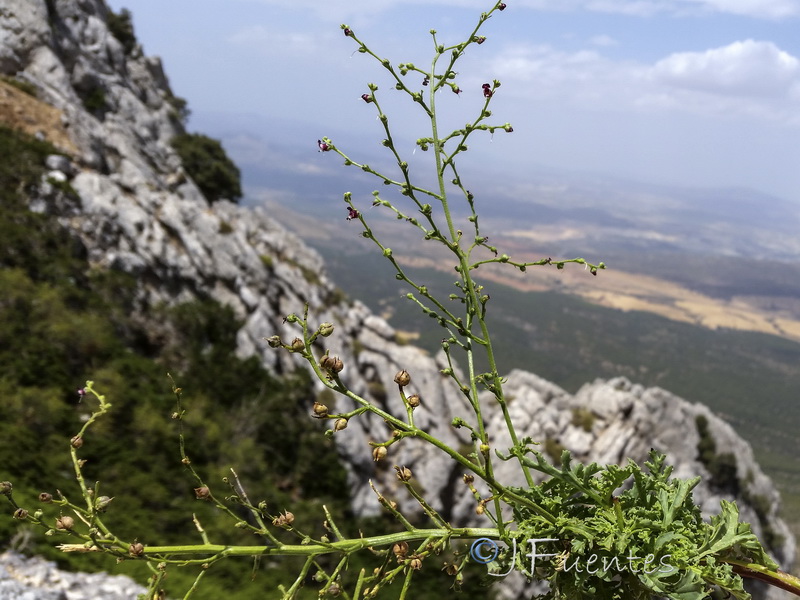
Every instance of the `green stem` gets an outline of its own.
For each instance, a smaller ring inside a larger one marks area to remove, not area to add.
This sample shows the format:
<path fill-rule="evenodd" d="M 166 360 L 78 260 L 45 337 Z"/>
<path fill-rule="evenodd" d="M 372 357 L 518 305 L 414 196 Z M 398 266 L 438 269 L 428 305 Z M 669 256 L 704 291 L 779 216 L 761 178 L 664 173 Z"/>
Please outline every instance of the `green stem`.
<path fill-rule="evenodd" d="M 315 556 L 340 552 L 349 553 L 371 547 L 389 546 L 399 542 L 432 539 L 450 538 L 457 539 L 474 539 L 485 537 L 492 539 L 500 539 L 500 531 L 496 528 L 438 528 L 436 529 L 419 529 L 377 536 L 340 540 L 325 545 L 317 544 L 306 544 L 270 546 L 230 546 L 213 544 L 159 546 L 145 546 L 143 555 L 156 557 L 160 555 L 179 556 L 212 556 L 216 555 L 231 556 L 253 556 L 258 555 L 281 556 Z"/>
<path fill-rule="evenodd" d="M 720 559 L 723 561 L 732 565 L 735 572 L 741 576 L 760 580 L 765 582 L 772 586 L 785 590 L 795 595 L 800 596 L 800 578 L 779 570 L 773 570 L 761 565 L 733 559 Z"/>

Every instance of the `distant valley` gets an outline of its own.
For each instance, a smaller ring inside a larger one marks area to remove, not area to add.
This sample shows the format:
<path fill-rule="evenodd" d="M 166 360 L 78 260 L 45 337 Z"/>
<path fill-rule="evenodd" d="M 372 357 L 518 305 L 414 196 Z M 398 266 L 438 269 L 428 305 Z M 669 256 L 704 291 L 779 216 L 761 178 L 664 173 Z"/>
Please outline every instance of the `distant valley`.
<path fill-rule="evenodd" d="M 502 251 L 519 261 L 580 257 L 609 266 L 594 278 L 580 266 L 530 268 L 523 274 L 512 268 L 482 266 L 476 275 L 491 295 L 490 325 L 500 344 L 498 360 L 504 370 L 527 368 L 573 392 L 592 379 L 623 375 L 635 382 L 664 387 L 692 401 L 702 401 L 727 420 L 752 443 L 759 460 L 785 493 L 787 517 L 800 532 L 800 465 L 796 458 L 800 405 L 800 204 L 745 190 L 703 190 L 653 185 L 532 168 L 526 179 L 512 173 L 493 172 L 492 181 L 503 180 L 503 186 L 472 186 L 481 219 L 481 233 Z M 362 238 L 359 223 L 346 221 L 342 193 L 349 190 L 372 227 L 407 272 L 445 297 L 453 291 L 452 262 L 439 244 L 422 243 L 420 231 L 371 206 L 371 191 L 380 187 L 358 170 L 343 168 L 340 157 L 321 155 L 313 149 L 262 147 L 252 133 L 229 135 L 217 130 L 242 168 L 249 203 L 263 207 L 323 254 L 330 275 L 345 292 L 385 316 L 403 338 L 436 354 L 442 335 L 404 296 L 406 292 L 372 243 Z M 412 214 L 407 200 L 379 190 Z M 467 233 L 469 224 L 461 213 L 459 226 Z"/>

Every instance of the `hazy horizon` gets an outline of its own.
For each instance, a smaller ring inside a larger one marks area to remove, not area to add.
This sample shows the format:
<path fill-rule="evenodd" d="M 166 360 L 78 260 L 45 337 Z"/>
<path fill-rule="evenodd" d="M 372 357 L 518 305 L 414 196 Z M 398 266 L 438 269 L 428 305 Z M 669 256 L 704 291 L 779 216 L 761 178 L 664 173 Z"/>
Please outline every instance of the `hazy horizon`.
<path fill-rule="evenodd" d="M 472 141 L 471 148 L 486 165 L 503 165 L 523 173 L 532 165 L 670 185 L 731 188 L 744 187 L 800 202 L 800 144 L 800 38 L 796 37 L 800 1 L 676 0 L 625 2 L 516 0 L 486 23 L 481 32 L 487 43 L 470 48 L 457 78 L 462 94 L 443 94 L 439 104 L 458 125 L 472 118 L 482 101 L 480 83 L 497 78 L 503 83 L 492 104 L 493 121 L 512 123 L 515 132 Z M 294 123 L 292 132 L 266 141 L 276 146 L 310 150 L 303 163 L 315 166 L 315 140 L 333 130 L 341 143 L 354 148 L 365 138 L 373 143 L 361 149 L 372 156 L 380 154 L 374 108 L 359 99 L 369 81 L 377 82 L 389 117 L 407 131 L 420 122 L 398 99 L 376 62 L 353 51 L 356 45 L 342 34 L 338 24 L 346 22 L 379 54 L 397 62 L 427 63 L 431 48 L 429 28 L 436 27 L 444 44 L 459 41 L 491 3 L 475 0 L 437 0 L 423 4 L 390 0 L 309 1 L 233 0 L 222 10 L 211 0 L 174 0 L 168 4 L 146 0 L 108 0 L 113 9 L 130 8 L 137 35 L 147 53 L 161 56 L 175 93 L 186 98 L 196 117 L 190 121 L 190 129 L 200 129 L 212 114 L 251 115 Z"/>

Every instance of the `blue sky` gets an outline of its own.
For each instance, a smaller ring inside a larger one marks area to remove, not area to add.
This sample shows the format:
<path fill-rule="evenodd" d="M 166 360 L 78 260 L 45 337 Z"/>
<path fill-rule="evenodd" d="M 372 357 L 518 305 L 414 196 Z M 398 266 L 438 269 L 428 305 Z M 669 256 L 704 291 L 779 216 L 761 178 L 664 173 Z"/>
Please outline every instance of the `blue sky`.
<path fill-rule="evenodd" d="M 476 168 L 501 164 L 521 175 L 540 166 L 600 173 L 647 182 L 714 187 L 744 186 L 800 201 L 800 0 L 508 0 L 506 10 L 497 14 L 481 29 L 487 43 L 473 47 L 457 69 L 462 95 L 449 94 L 439 103 L 459 126 L 471 119 L 482 103 L 481 82 L 499 79 L 503 84 L 491 106 L 497 123 L 512 122 L 515 132 L 473 143 Z M 136 32 L 147 53 L 162 56 L 175 93 L 188 99 L 194 114 L 190 127 L 217 130 L 252 119 L 253 128 L 227 134 L 254 137 L 268 149 L 252 156 L 280 160 L 268 147 L 309 147 L 307 167 L 292 160 L 299 171 L 319 163 L 315 141 L 323 135 L 354 144 L 380 136 L 373 110 L 360 99 L 368 81 L 380 85 L 386 111 L 407 138 L 409 153 L 423 125 L 390 88 L 379 66 L 364 55 L 354 54 L 355 44 L 338 29 L 345 22 L 377 53 L 395 62 L 428 63 L 432 46 L 428 31 L 435 27 L 443 44 L 455 43 L 472 28 L 478 14 L 493 4 L 480 0 L 108 0 L 115 11 L 124 6 L 133 12 Z"/>

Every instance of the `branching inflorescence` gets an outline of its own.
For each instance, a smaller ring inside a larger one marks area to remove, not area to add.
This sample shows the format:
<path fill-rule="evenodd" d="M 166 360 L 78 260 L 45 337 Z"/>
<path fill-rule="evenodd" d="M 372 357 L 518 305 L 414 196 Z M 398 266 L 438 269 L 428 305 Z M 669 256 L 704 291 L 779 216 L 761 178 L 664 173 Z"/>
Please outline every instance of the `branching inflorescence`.
<path fill-rule="evenodd" d="M 482 26 L 507 7 L 497 1 L 460 43 L 447 47 L 431 30 L 434 52 L 429 67 L 392 62 L 379 56 L 345 24 L 342 33 L 390 74 L 395 90 L 407 96 L 427 118 L 431 128 L 415 142 L 420 151 L 430 152 L 434 188 L 420 184 L 396 145 L 377 85 L 370 84 L 361 99 L 375 109 L 385 135 L 382 144 L 391 154 L 398 170 L 390 175 L 358 161 L 326 136 L 317 141 L 320 152 L 338 154 L 347 166 L 355 166 L 401 194 L 402 205 L 374 190 L 371 205 L 388 211 L 417 230 L 424 242 L 440 244 L 451 253 L 457 277 L 455 293 L 440 299 L 402 267 L 392 250 L 380 241 L 350 192 L 344 194 L 348 220 L 361 223 L 363 237 L 375 243 L 394 269 L 396 278 L 410 287 L 406 297 L 445 330 L 442 345 L 449 366 L 442 371 L 463 396 L 472 415 L 454 420 L 451 426 L 468 430 L 473 442 L 472 452 L 450 446 L 418 425 L 413 417 L 421 397 L 406 392 L 414 374 L 401 369 L 395 376 L 400 417 L 350 390 L 340 376 L 346 366 L 340 358 L 317 350 L 334 331 L 333 323 L 310 324 L 308 307 L 285 318 L 298 332 L 290 342 L 277 335 L 267 338 L 268 346 L 301 356 L 326 387 L 349 400 L 348 409 L 335 413 L 319 400 L 312 408 L 312 417 L 331 422 L 327 436 L 347 435 L 348 422 L 369 413 L 386 423 L 387 440 L 370 443 L 374 461 L 388 460 L 391 447 L 414 437 L 446 454 L 464 470 L 464 483 L 474 497 L 476 513 L 486 519 L 488 528 L 454 527 L 423 497 L 408 466 L 394 465 L 397 479 L 418 504 L 432 527 L 419 528 L 373 485 L 380 504 L 398 523 L 397 531 L 370 536 L 346 537 L 326 508 L 323 512 L 325 534 L 315 538 L 296 529 L 292 512 L 271 513 L 264 502 L 251 503 L 235 471 L 226 478 L 227 494 L 220 497 L 193 467 L 180 432 L 181 460 L 195 482 L 196 499 L 212 503 L 239 528 L 251 532 L 260 543 L 252 546 L 213 545 L 196 517 L 195 524 L 203 544 L 157 547 L 115 537 L 102 518 L 112 500 L 84 482 L 78 451 L 89 428 L 111 406 L 88 382 L 83 395 L 96 399 L 98 408 L 70 443 L 73 462 L 84 504 L 42 493 L 41 500 L 58 504 L 65 513 L 52 524 L 14 504 L 10 482 L 0 485 L 0 491 L 13 503 L 15 517 L 44 527 L 49 533 L 70 536 L 79 543 L 61 545 L 63 551 L 112 553 L 122 559 L 146 560 L 154 566 L 150 595 L 155 598 L 168 564 L 199 565 L 200 573 L 189 597 L 210 565 L 228 556 L 302 556 L 305 561 L 292 585 L 281 590 L 283 599 L 293 599 L 310 575 L 317 583 L 320 597 L 375 598 L 392 583 L 398 598 L 410 598 L 414 574 L 435 556 L 449 550 L 453 559 L 442 568 L 458 587 L 469 562 L 491 562 L 488 578 L 516 570 L 529 578 L 549 581 L 548 598 L 647 598 L 657 595 L 684 600 L 700 600 L 716 589 L 746 599 L 740 576 L 755 577 L 798 594 L 800 581 L 778 570 L 748 526 L 739 522 L 737 505 L 723 502 L 721 514 L 706 524 L 690 492 L 699 480 L 672 480 L 663 455 L 653 451 L 646 465 L 574 465 L 567 450 L 557 468 L 535 449 L 536 441 L 516 434 L 485 315 L 491 298 L 473 274 L 482 265 L 506 265 L 522 272 L 533 266 L 583 265 L 592 276 L 606 267 L 580 258 L 517 261 L 492 246 L 480 226 L 476 199 L 463 180 L 456 161 L 476 132 L 514 132 L 511 123 L 490 124 L 490 107 L 502 84 L 496 80 L 469 91 L 460 88 L 454 66 L 469 48 L 483 44 Z M 478 93 L 484 101 L 476 117 L 459 130 L 440 132 L 437 95 L 448 91 L 457 94 Z M 502 412 L 512 447 L 495 448 L 485 425 L 486 390 Z M 494 476 L 497 461 L 516 461 L 527 485 L 514 488 Z M 369 550 L 379 556 L 379 568 L 346 575 L 353 554 Z M 496 550 L 488 561 L 473 543 L 473 552 L 450 549 L 455 540 L 475 540 Z M 453 205 L 463 201 L 468 209 L 466 231 L 457 227 Z M 173 418 L 182 423 L 181 390 L 173 385 L 177 406 Z M 552 544 L 549 553 L 537 554 L 535 542 Z M 478 373 L 476 358 L 481 355 L 489 369 Z M 481 495 L 474 480 L 483 480 L 490 493 Z M 546 476 L 544 483 L 535 483 L 534 471 Z M 338 557 L 322 565 L 321 556 Z M 463 376 L 456 363 L 467 366 Z M 535 561 L 546 555 L 554 560 Z"/>

